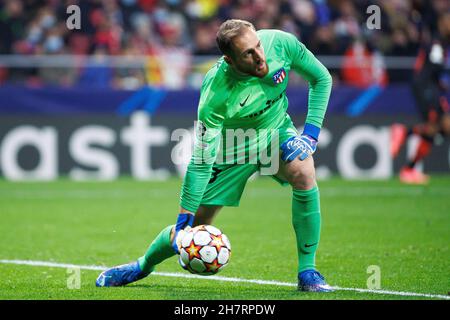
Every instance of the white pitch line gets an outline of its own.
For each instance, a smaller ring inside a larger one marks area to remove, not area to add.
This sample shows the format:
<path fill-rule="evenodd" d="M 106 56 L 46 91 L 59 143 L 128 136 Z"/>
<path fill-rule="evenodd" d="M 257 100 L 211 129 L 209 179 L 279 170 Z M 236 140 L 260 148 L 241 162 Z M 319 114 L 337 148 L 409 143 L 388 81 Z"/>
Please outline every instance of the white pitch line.
<path fill-rule="evenodd" d="M 108 267 L 98 266 L 79 265 L 71 264 L 59 263 L 43 261 L 21 260 L 0 260 L 0 263 L 7 264 L 25 265 L 43 267 L 69 268 L 77 268 L 85 270 L 97 270 L 102 271 L 106 269 Z"/>
<path fill-rule="evenodd" d="M 262 285 L 271 285 L 297 287 L 297 283 L 282 282 L 270 280 L 246 279 L 230 277 L 212 276 L 203 276 L 179 273 L 155 272 L 151 275 L 159 276 L 195 279 L 233 282 L 250 283 Z M 42 261 L 22 260 L 0 260 L 0 263 L 7 264 L 25 265 L 41 267 L 72 268 L 77 268 L 85 270 L 92 270 L 103 271 L 108 267 L 91 265 L 80 265 Z M 382 290 L 377 290 L 354 288 L 346 288 L 334 286 L 333 289 L 344 291 L 353 291 L 361 293 L 369 293 L 376 294 L 393 295 L 409 297 L 420 297 L 441 299 L 450 300 L 450 296 L 432 294 L 409 292 Z"/>

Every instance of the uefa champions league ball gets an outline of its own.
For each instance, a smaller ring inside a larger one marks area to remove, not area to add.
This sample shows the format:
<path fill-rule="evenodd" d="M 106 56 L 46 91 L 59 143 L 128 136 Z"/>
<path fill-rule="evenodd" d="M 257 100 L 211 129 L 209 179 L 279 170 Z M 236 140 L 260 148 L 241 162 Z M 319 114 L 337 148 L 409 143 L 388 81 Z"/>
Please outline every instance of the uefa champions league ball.
<path fill-rule="evenodd" d="M 200 225 L 191 229 L 185 234 L 181 240 L 181 245 L 180 249 L 179 262 L 182 268 L 194 274 L 201 275 L 212 275 L 217 273 L 228 265 L 231 254 L 231 245 L 228 237 L 217 228 L 210 225 Z"/>

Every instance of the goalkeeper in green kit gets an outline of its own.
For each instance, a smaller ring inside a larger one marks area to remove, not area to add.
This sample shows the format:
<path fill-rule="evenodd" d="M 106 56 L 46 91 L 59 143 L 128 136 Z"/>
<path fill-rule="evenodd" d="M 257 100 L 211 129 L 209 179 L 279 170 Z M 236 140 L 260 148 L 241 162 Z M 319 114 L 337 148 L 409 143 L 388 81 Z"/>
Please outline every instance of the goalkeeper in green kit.
<path fill-rule="evenodd" d="M 298 290 L 303 291 L 328 292 L 333 290 L 326 282 L 323 276 L 316 270 L 315 255 L 319 244 L 321 220 L 319 190 L 316 183 L 313 157 L 326 110 L 333 82 L 328 71 L 294 35 L 278 30 L 256 30 L 252 24 L 246 21 L 233 19 L 223 23 L 219 29 L 216 40 L 223 56 L 207 73 L 202 84 L 196 128 L 196 138 L 192 157 L 183 182 L 181 193 L 180 210 L 176 224 L 166 227 L 153 241 L 145 254 L 134 262 L 109 269 L 101 273 L 96 282 L 97 287 L 121 286 L 142 279 L 151 273 L 156 265 L 179 252 L 179 243 L 182 236 L 190 227 L 202 224 L 212 224 L 213 219 L 223 206 L 238 206 L 240 199 L 248 178 L 258 171 L 269 174 L 282 185 L 289 184 L 292 188 L 292 221 L 296 237 L 298 256 Z M 290 72 L 296 72 L 309 82 L 308 110 L 303 132 L 299 135 L 287 112 L 288 100 L 285 94 Z M 236 145 L 223 140 L 231 132 L 245 134 L 246 138 Z M 260 153 L 255 155 L 255 150 L 264 151 L 270 161 Z"/>

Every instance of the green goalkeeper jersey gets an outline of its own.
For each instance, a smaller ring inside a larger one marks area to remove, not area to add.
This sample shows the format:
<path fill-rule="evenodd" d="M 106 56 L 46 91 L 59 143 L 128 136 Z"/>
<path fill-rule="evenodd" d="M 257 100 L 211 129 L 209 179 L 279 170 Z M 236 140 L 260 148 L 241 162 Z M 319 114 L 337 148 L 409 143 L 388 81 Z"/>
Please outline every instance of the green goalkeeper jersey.
<path fill-rule="evenodd" d="M 269 71 L 265 77 L 261 78 L 239 74 L 221 58 L 207 73 L 202 84 L 198 109 L 198 120 L 196 128 L 196 138 L 192 158 L 185 175 L 181 192 L 181 207 L 195 213 L 199 206 L 212 172 L 212 167 L 219 154 L 228 159 L 239 162 L 238 150 L 243 149 L 247 151 L 255 145 L 255 140 L 260 140 L 260 132 L 280 128 L 287 121 L 291 121 L 287 113 L 288 101 L 286 90 L 291 70 L 295 71 L 308 81 L 309 85 L 308 110 L 305 125 L 318 130 L 321 128 L 329 99 L 332 84 L 329 72 L 315 57 L 294 35 L 278 30 L 259 30 L 257 33 L 264 51 Z M 239 145 L 231 144 L 231 148 L 222 141 L 230 130 L 253 131 L 254 135 L 247 135 L 247 139 Z"/>

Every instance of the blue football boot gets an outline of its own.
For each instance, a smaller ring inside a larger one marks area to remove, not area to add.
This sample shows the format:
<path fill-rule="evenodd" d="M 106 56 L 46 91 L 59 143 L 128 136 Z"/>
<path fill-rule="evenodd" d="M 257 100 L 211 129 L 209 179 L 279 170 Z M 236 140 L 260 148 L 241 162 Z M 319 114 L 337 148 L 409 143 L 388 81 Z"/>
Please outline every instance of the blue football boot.
<path fill-rule="evenodd" d="M 298 291 L 315 292 L 332 292 L 335 290 L 327 284 L 324 278 L 318 271 L 314 270 L 306 270 L 299 273 L 298 276 Z"/>
<path fill-rule="evenodd" d="M 129 283 L 134 282 L 143 278 L 149 274 L 143 272 L 140 268 L 138 261 L 118 266 L 108 269 L 102 272 L 99 276 L 96 281 L 96 287 L 108 287 L 123 286 Z"/>

